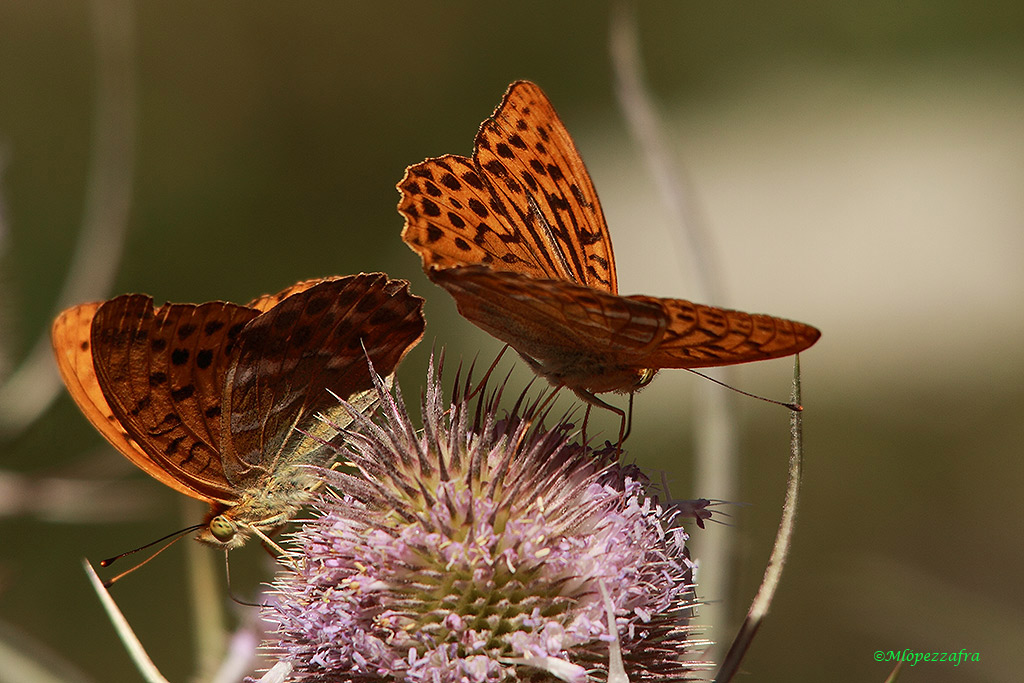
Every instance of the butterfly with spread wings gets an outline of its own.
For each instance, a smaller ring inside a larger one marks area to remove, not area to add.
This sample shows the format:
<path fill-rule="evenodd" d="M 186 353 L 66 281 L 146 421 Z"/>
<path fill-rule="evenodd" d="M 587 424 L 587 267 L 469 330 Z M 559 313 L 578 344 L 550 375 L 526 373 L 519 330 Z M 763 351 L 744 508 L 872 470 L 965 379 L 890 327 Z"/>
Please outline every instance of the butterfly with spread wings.
<path fill-rule="evenodd" d="M 451 293 L 462 316 L 515 349 L 535 371 L 557 387 L 566 386 L 587 402 L 620 412 L 595 396 L 605 392 L 631 393 L 648 384 L 659 369 L 720 366 L 788 356 L 809 348 L 821 334 L 812 326 L 780 318 L 706 306 L 679 299 L 619 295 L 610 236 L 595 189 L 573 141 L 544 93 L 533 83 L 519 80 L 510 86 L 497 110 L 478 130 L 473 158 L 447 154 L 409 167 L 397 187 L 401 195 L 398 210 L 406 218 L 402 238 L 421 258 L 427 277 Z"/>
<path fill-rule="evenodd" d="M 423 334 L 422 299 L 409 293 L 407 282 L 376 273 L 301 282 L 275 295 L 265 295 L 244 306 L 219 301 L 202 304 L 167 304 L 155 309 L 151 296 L 132 294 L 66 309 L 53 323 L 52 340 L 60 372 L 68 390 L 86 417 L 118 451 L 155 479 L 177 491 L 212 506 L 197 539 L 227 549 L 242 545 L 250 534 L 278 528 L 296 512 L 317 482 L 306 465 L 328 466 L 334 459 L 343 437 L 336 427 L 349 424 L 352 418 L 336 397 L 367 411 L 376 404 L 367 358 L 381 376 L 389 376 Z"/>

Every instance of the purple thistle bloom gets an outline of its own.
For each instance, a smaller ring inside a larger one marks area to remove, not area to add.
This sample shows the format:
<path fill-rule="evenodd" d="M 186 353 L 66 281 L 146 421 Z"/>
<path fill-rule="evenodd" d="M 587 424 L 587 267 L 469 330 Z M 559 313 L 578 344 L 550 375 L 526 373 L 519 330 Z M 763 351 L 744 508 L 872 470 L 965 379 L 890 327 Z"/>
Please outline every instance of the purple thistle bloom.
<path fill-rule="evenodd" d="M 359 473 L 323 472 L 329 487 L 317 500 L 320 517 L 306 522 L 296 536 L 264 615 L 278 627 L 269 649 L 294 667 L 292 681 L 395 681 L 452 682 L 608 680 L 612 649 L 620 649 L 625 672 L 632 681 L 689 680 L 689 674 L 706 666 L 695 651 L 708 643 L 692 638 L 693 567 L 684 550 L 685 532 L 672 526 L 672 516 L 647 497 L 635 473 L 615 462 L 613 449 L 599 454 L 570 441 L 568 423 L 545 430 L 534 407 L 516 406 L 511 415 L 498 417 L 497 395 L 472 407 L 458 397 L 449 408 L 442 405 L 440 384 L 431 369 L 422 409 L 424 429 L 415 431 L 399 391 L 377 383 L 383 417 L 375 424 L 357 413 L 346 456 Z M 607 607 L 614 608 L 616 634 L 610 634 Z"/>

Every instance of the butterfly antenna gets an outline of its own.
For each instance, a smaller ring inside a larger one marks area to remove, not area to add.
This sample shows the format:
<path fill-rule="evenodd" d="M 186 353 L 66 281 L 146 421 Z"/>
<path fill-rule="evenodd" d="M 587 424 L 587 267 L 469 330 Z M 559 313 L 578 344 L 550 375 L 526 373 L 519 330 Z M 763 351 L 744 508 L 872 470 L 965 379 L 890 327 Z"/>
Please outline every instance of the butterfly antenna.
<path fill-rule="evenodd" d="M 171 533 L 144 545 L 103 560 L 99 563 L 101 567 L 107 567 L 116 561 L 122 558 L 151 547 L 162 542 L 167 541 L 163 546 L 141 562 L 114 577 L 103 582 L 104 587 L 108 588 L 125 576 L 140 568 L 176 542 L 186 534 L 204 527 L 206 524 L 196 524 Z"/>
<path fill-rule="evenodd" d="M 689 368 L 684 368 L 685 370 L 739 394 L 768 403 L 785 407 L 795 412 L 800 412 L 804 409 L 801 404 L 793 402 L 786 402 L 773 399 L 739 389 L 715 378 L 705 374 Z"/>
<path fill-rule="evenodd" d="M 506 343 L 496 356 L 494 360 L 486 372 L 482 379 L 473 390 L 468 392 L 464 400 L 469 401 L 486 386 L 490 376 L 496 367 L 498 363 L 510 346 Z M 472 366 L 469 375 L 470 377 L 472 374 Z"/>

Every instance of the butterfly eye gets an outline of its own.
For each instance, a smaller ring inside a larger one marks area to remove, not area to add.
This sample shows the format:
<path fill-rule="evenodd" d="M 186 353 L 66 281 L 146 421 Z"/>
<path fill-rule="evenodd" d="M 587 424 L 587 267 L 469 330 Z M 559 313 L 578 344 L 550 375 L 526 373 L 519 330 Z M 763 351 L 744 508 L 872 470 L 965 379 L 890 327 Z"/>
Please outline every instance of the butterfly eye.
<path fill-rule="evenodd" d="M 218 515 L 211 520 L 209 524 L 209 529 L 211 533 L 218 541 L 227 542 L 231 540 L 235 535 L 237 531 L 237 525 L 231 520 L 223 515 Z"/>
<path fill-rule="evenodd" d="M 636 382 L 635 389 L 639 389 L 648 385 L 653 379 L 657 371 L 657 368 L 645 368 L 638 373 Z"/>

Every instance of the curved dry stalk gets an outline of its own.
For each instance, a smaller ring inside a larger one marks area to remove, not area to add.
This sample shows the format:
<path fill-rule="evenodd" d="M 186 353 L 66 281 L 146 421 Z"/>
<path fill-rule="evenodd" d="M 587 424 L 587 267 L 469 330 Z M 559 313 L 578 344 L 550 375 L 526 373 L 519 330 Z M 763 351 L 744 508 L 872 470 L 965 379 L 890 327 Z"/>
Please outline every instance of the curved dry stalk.
<path fill-rule="evenodd" d="M 792 544 L 802 471 L 802 411 L 791 411 L 790 418 L 791 450 L 789 462 L 789 475 L 786 494 L 776 538 L 762 582 L 743 622 L 714 680 L 715 683 L 726 683 L 732 679 L 770 607 L 776 591 Z M 794 377 L 791 398 L 797 405 L 801 402 L 799 356 L 795 356 Z"/>
<path fill-rule="evenodd" d="M 88 177 L 83 220 L 70 267 L 57 302 L 58 311 L 80 301 L 103 298 L 110 288 L 120 262 L 132 191 L 135 129 L 134 26 L 132 5 L 126 0 L 95 0 L 91 3 L 97 62 L 97 88 L 91 162 Z M 41 415 L 58 394 L 61 385 L 53 363 L 48 327 L 36 341 L 28 355 L 0 388 L 0 435 L 9 437 L 17 434 Z"/>

